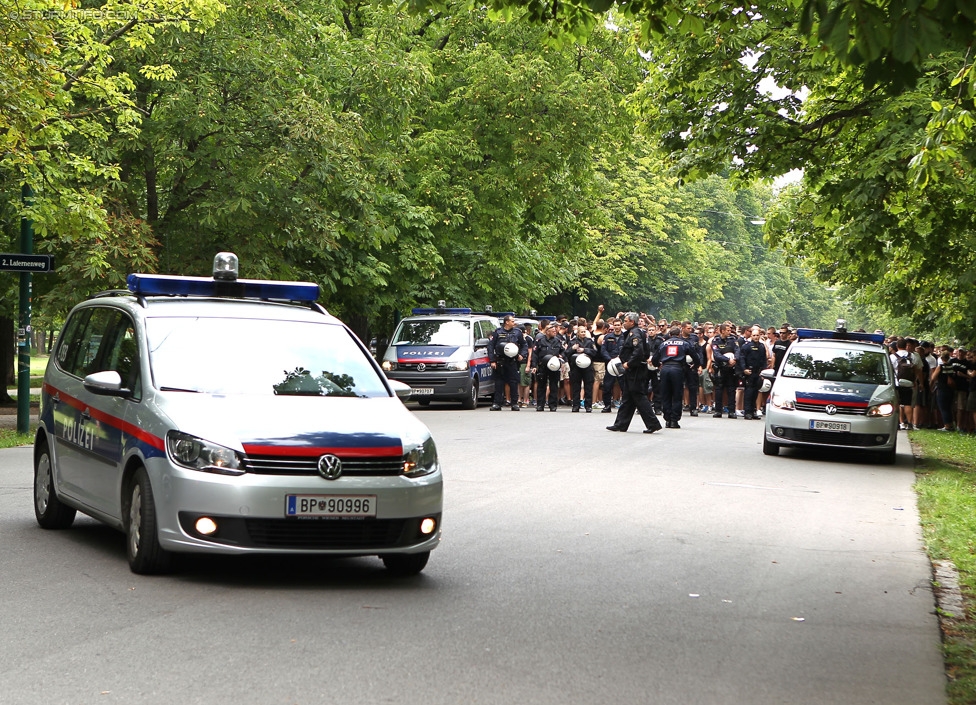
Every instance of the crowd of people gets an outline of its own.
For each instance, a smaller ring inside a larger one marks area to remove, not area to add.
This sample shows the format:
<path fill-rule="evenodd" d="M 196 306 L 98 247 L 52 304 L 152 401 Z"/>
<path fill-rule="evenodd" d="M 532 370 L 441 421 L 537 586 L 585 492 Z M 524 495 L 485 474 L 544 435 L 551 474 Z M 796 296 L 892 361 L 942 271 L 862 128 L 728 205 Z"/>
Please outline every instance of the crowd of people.
<path fill-rule="evenodd" d="M 514 316 L 507 316 L 490 340 L 489 358 L 497 379 L 492 410 L 534 408 L 537 412 L 554 411 L 565 405 L 572 412 L 617 414 L 608 431 L 627 431 L 636 412 L 650 434 L 662 428 L 659 416 L 665 419 L 665 428 L 679 429 L 683 412 L 695 417 L 706 412 L 717 418 L 760 420 L 767 393 L 762 386 L 761 370 L 778 367 L 796 336 L 796 329 L 785 323 L 778 327 L 723 323 L 657 320 L 647 313 L 621 312 L 607 320 L 602 304 L 593 320 L 563 316 L 517 326 Z M 888 337 L 885 341 L 898 382 L 900 429 L 935 428 L 945 431 L 976 432 L 976 351 L 935 345 L 908 337 Z"/>

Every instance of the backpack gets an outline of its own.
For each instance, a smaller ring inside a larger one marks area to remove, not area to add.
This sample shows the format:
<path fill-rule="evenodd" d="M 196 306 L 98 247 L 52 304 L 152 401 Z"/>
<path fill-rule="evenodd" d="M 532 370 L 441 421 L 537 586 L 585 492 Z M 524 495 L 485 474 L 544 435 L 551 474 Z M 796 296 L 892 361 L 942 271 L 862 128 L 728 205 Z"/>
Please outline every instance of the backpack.
<path fill-rule="evenodd" d="M 895 370 L 896 378 L 900 381 L 904 380 L 914 383 L 916 376 L 916 372 L 911 355 L 896 355 L 896 363 Z"/>

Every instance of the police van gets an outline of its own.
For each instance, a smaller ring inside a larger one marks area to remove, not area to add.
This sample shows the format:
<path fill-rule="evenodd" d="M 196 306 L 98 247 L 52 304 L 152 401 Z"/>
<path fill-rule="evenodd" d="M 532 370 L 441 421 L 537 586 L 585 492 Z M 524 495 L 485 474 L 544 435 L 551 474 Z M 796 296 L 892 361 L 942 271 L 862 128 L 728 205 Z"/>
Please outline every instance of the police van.
<path fill-rule="evenodd" d="M 832 448 L 849 453 L 872 452 L 882 463 L 891 464 L 897 460 L 898 406 L 895 375 L 880 334 L 847 333 L 845 321 L 840 320 L 836 330 L 798 329 L 798 340 L 791 344 L 777 370 L 762 370 L 761 377 L 773 382 L 764 419 L 763 453 L 776 456 L 781 448 L 800 447 Z"/>
<path fill-rule="evenodd" d="M 126 290 L 105 292 L 73 307 L 47 365 L 43 386 L 40 422 L 34 445 L 34 508 L 37 521 L 44 529 L 68 529 L 78 510 L 124 532 L 130 568 L 137 573 L 163 573 L 176 553 L 379 556 L 391 572 L 403 575 L 421 572 L 440 539 L 443 482 L 436 447 L 428 429 L 399 400 L 410 388 L 387 378 L 357 336 L 318 304 L 318 284 L 238 279 L 237 257 L 225 252 L 215 258 L 213 278 L 132 274 Z"/>
<path fill-rule="evenodd" d="M 487 350 L 490 337 L 499 326 L 499 319 L 509 314 L 477 313 L 468 308 L 447 308 L 440 302 L 437 308 L 414 308 L 411 316 L 401 319 L 380 364 L 388 378 L 408 384 L 411 390 L 409 399 L 426 405 L 433 401 L 460 401 L 463 409 L 475 409 L 480 398 L 490 399 L 494 395 L 495 381 Z"/>

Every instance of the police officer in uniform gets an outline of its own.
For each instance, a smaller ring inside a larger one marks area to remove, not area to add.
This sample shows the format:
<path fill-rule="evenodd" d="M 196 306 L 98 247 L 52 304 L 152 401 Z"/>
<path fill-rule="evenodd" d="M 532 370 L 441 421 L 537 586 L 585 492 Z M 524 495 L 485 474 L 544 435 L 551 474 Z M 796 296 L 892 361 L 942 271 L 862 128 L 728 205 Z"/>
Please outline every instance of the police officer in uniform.
<path fill-rule="evenodd" d="M 655 414 L 659 415 L 663 412 L 662 405 L 662 398 L 660 388 L 660 370 L 653 363 L 650 372 L 650 379 L 648 392 L 652 394 L 652 406 Z M 649 354 L 652 358 L 666 338 L 665 333 L 668 331 L 662 331 L 652 320 L 648 327 L 647 333 L 649 346 Z"/>
<path fill-rule="evenodd" d="M 606 363 L 619 356 L 620 352 L 620 340 L 623 334 L 621 321 L 614 318 L 611 330 L 604 335 L 600 348 L 601 355 Z M 602 388 L 602 399 L 604 406 L 602 413 L 609 413 L 613 412 L 612 401 L 613 386 L 617 383 L 618 378 L 606 372 Z"/>
<path fill-rule="evenodd" d="M 553 324 L 546 327 L 545 332 L 536 339 L 533 355 L 533 363 L 536 376 L 536 411 L 541 412 L 545 410 L 547 399 L 547 386 L 549 410 L 555 412 L 557 408 L 560 383 L 560 366 L 554 371 L 549 369 L 548 364 L 551 358 L 558 359 L 561 366 L 564 356 L 565 348 L 561 339 L 557 334 L 557 326 Z"/>
<path fill-rule="evenodd" d="M 592 363 L 598 354 L 595 342 L 584 325 L 579 325 L 573 337 L 569 338 L 567 351 L 570 371 L 570 383 L 572 403 L 572 412 L 579 412 L 581 404 L 580 388 L 582 384 L 583 398 L 583 406 L 586 413 L 591 413 L 593 401 L 592 397 L 594 374 Z M 585 354 L 590 359 L 591 363 L 585 367 L 580 367 L 577 363 L 578 356 Z"/>
<path fill-rule="evenodd" d="M 738 381 L 735 365 L 739 356 L 739 344 L 736 336 L 732 334 L 729 324 L 723 323 L 719 328 L 719 333 L 713 337 L 711 344 L 711 353 L 714 378 L 715 410 L 713 416 L 721 419 L 723 404 L 723 391 L 728 412 L 728 418 L 736 419 L 735 398 Z"/>
<path fill-rule="evenodd" d="M 509 315 L 504 318 L 502 326 L 497 329 L 489 339 L 488 352 L 489 360 L 494 373 L 495 381 L 493 411 L 500 410 L 505 401 L 504 386 L 509 388 L 509 402 L 513 411 L 519 411 L 518 396 L 518 387 L 520 372 L 519 368 L 522 360 L 526 359 L 527 353 L 527 344 L 521 328 L 516 327 L 514 317 Z M 511 357 L 503 352 L 507 343 L 514 343 L 518 348 L 517 356 Z"/>
<path fill-rule="evenodd" d="M 761 332 L 758 328 L 754 328 L 751 333 L 750 339 L 741 346 L 737 366 L 737 370 L 744 380 L 744 419 L 758 419 L 756 412 L 756 402 L 762 380 L 759 373 L 768 367 L 769 361 L 769 352 L 766 346 L 761 340 Z"/>
<path fill-rule="evenodd" d="M 685 384 L 687 392 L 689 411 L 690 416 L 697 417 L 698 413 L 699 378 L 700 368 L 703 362 L 700 358 L 700 354 L 698 356 L 693 356 L 694 362 L 689 363 L 685 369 Z M 686 320 L 682 322 L 681 337 L 690 343 L 700 353 L 699 337 L 693 330 L 692 322 Z"/>
<path fill-rule="evenodd" d="M 613 425 L 607 427 L 608 430 L 626 432 L 636 410 L 646 425 L 644 432 L 650 434 L 662 428 L 647 397 L 647 386 L 648 378 L 646 333 L 637 326 L 639 315 L 632 312 L 625 315 L 623 325 L 625 330 L 621 340 L 619 357 L 623 365 L 623 374 L 619 377 L 622 393 L 622 402 Z"/>
<path fill-rule="evenodd" d="M 667 429 L 680 429 L 679 423 L 682 413 L 682 395 L 690 360 L 692 366 L 700 366 L 698 346 L 681 335 L 681 327 L 675 326 L 669 330 L 669 336 L 665 339 L 652 359 L 652 364 L 660 368 L 662 405 Z"/>

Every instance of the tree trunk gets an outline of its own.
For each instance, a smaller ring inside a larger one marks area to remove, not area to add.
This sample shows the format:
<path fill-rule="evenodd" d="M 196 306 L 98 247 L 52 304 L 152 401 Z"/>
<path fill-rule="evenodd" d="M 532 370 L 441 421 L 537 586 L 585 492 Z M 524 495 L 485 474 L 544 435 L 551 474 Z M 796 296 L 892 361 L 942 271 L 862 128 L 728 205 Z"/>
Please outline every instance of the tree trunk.
<path fill-rule="evenodd" d="M 15 342 L 15 323 L 13 319 L 5 317 L 0 317 L 0 376 L 4 381 L 4 385 L 0 386 L 0 403 L 13 403 L 14 399 L 8 395 L 7 387 L 16 385 L 15 368 L 16 351 Z"/>

